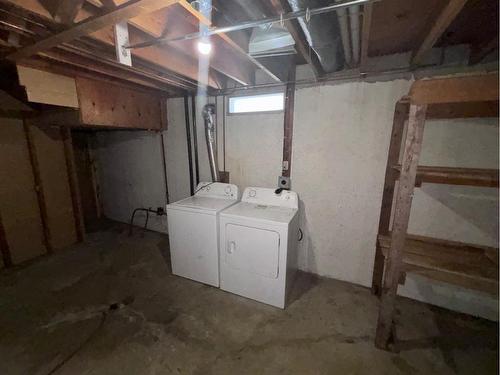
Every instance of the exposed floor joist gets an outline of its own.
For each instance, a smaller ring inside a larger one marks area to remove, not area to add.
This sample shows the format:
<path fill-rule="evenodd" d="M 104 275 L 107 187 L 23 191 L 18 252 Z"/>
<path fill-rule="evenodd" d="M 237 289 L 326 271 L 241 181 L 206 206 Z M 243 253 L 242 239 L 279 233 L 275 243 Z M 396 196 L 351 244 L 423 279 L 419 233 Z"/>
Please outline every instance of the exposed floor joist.
<path fill-rule="evenodd" d="M 51 48 L 63 43 L 71 41 L 75 39 L 98 31 L 107 26 L 112 25 L 126 19 L 133 18 L 142 14 L 149 13 L 161 8 L 174 4 L 178 0 L 131 0 L 130 2 L 117 7 L 102 14 L 85 20 L 61 32 L 46 38 L 31 45 L 24 47 L 17 51 L 7 56 L 8 59 L 15 61 L 37 54 L 37 53 Z"/>
<path fill-rule="evenodd" d="M 430 51 L 436 42 L 450 25 L 462 9 L 467 1 L 468 0 L 450 0 L 436 19 L 420 45 L 416 50 L 412 58 L 412 64 L 418 64 L 423 58 L 428 51 Z"/>

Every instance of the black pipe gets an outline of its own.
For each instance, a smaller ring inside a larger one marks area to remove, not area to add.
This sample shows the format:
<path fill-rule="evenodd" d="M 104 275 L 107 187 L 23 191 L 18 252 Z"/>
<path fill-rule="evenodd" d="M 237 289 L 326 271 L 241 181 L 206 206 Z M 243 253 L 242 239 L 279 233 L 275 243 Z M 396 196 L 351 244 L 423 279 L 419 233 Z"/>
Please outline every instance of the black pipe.
<path fill-rule="evenodd" d="M 192 116 L 193 134 L 194 146 L 195 166 L 196 186 L 198 186 L 199 182 L 199 169 L 198 148 L 197 136 L 196 115 L 196 102 L 194 94 L 191 98 L 192 98 L 192 103 L 191 107 L 192 111 Z"/>
<path fill-rule="evenodd" d="M 165 147 L 163 135 L 163 132 L 160 131 L 159 133 L 161 141 L 161 147 L 162 161 L 164 178 L 165 190 L 165 194 L 166 204 L 169 204 L 169 193 L 168 188 L 167 169 L 165 155 Z"/>
<path fill-rule="evenodd" d="M 189 105 L 188 98 L 186 95 L 184 98 L 185 119 L 186 129 L 187 144 L 188 154 L 189 172 L 190 178 L 190 191 L 191 195 L 194 195 L 193 176 L 193 169 L 192 152 L 191 133 L 189 115 Z"/>

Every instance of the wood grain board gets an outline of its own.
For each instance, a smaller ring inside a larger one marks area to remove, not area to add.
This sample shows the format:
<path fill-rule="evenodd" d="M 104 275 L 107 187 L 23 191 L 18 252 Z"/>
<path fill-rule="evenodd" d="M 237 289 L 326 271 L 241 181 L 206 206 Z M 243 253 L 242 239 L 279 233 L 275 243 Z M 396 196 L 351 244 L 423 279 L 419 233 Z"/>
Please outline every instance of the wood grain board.
<path fill-rule="evenodd" d="M 78 77 L 76 80 L 80 109 L 81 123 L 88 125 L 128 128 L 150 129 L 159 130 L 162 126 L 162 101 L 160 96 L 155 96 L 149 93 L 129 89 L 118 85 L 108 84 L 86 78 Z"/>

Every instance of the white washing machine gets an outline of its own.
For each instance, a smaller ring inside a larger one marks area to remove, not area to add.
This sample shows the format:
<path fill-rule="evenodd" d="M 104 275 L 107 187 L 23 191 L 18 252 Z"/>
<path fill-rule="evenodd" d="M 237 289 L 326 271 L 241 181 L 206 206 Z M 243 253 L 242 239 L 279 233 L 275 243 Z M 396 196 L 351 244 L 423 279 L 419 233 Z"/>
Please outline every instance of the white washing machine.
<path fill-rule="evenodd" d="M 226 209 L 220 214 L 220 286 L 223 290 L 281 308 L 285 307 L 286 298 L 297 267 L 297 246 L 299 234 L 298 219 L 298 198 L 297 193 L 290 191 L 282 191 L 278 196 L 273 189 L 250 187 L 245 189 L 241 202 Z"/>
<path fill-rule="evenodd" d="M 203 183 L 198 184 L 197 191 L 193 196 L 171 204 L 167 205 L 167 216 L 172 270 L 173 274 L 184 277 L 213 286 L 219 286 L 219 218 L 220 212 L 238 202 L 238 187 L 232 184 L 218 183 Z"/>

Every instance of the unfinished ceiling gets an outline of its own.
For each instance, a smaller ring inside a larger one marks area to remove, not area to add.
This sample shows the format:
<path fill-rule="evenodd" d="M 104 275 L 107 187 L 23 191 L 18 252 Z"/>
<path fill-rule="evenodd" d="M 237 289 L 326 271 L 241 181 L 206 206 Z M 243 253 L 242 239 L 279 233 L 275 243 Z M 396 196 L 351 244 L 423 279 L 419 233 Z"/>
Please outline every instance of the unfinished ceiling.
<path fill-rule="evenodd" d="M 300 10 L 310 10 L 347 2 L 330 0 L 213 0 L 211 15 L 213 23 L 197 9 L 198 2 L 183 0 L 83 0 L 70 2 L 59 0 L 0 0 L 0 51 L 4 64 L 19 64 L 72 76 L 90 76 L 160 90 L 172 96 L 196 91 L 199 83 L 208 85 L 209 89 L 255 85 L 255 72 L 259 69 L 270 82 L 287 81 L 289 65 L 308 63 L 318 78 L 339 71 L 357 69 L 362 73 L 368 69 L 367 61 L 372 58 L 411 51 L 411 66 L 425 65 L 425 59 L 433 47 L 443 48 L 463 44 L 470 52 L 469 63 L 478 63 L 498 52 L 498 0 L 386 0 L 347 3 L 358 4 L 316 16 L 295 18 L 263 26 L 210 36 L 212 47 L 207 75 L 199 75 L 200 57 L 195 39 L 159 43 L 158 38 L 172 39 L 199 32 L 200 24 L 217 28 L 239 25 L 243 22 L 261 20 Z M 117 63 L 115 45 L 115 24 L 127 19 L 130 45 L 147 42 L 153 44 L 144 48 L 132 48 L 132 66 Z"/>

